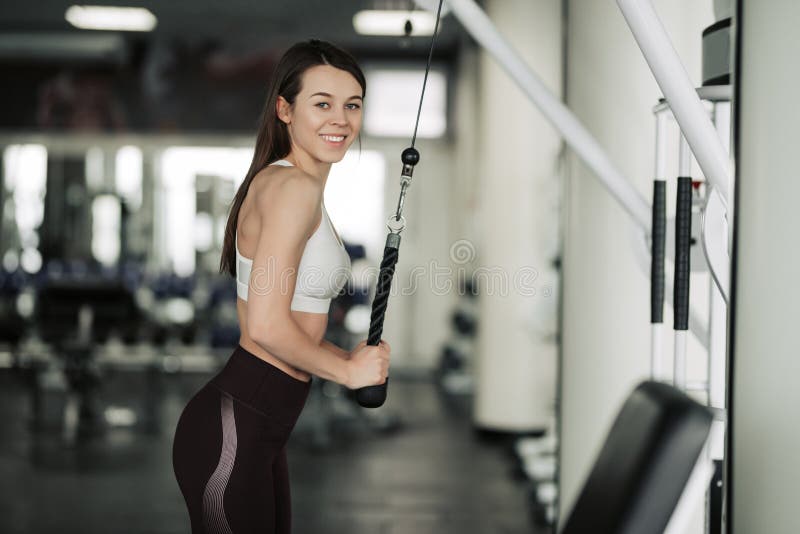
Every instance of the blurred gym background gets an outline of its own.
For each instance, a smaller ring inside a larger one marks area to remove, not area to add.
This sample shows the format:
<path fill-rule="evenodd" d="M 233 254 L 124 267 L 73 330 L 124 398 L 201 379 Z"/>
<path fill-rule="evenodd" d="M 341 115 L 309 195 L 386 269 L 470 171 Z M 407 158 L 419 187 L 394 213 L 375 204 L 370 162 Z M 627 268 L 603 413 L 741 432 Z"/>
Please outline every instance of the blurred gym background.
<path fill-rule="evenodd" d="M 406 1 L 126 2 L 135 11 L 95 13 L 61 0 L 3 3 L 0 7 L 0 56 L 3 102 L 0 108 L 0 344 L 0 480 L 0 531 L 7 533 L 82 532 L 188 533 L 188 516 L 172 474 L 170 445 L 177 417 L 190 396 L 222 365 L 238 340 L 235 282 L 217 273 L 228 206 L 249 165 L 260 111 L 275 62 L 290 44 L 313 37 L 332 41 L 354 53 L 369 77 L 363 138 L 331 172 L 325 203 L 354 263 L 354 278 L 331 307 L 326 338 L 348 350 L 367 335 L 371 299 L 389 214 L 398 190 L 399 154 L 410 138 L 431 32 L 431 15 Z M 465 239 L 456 265 L 450 261 L 452 235 L 473 224 L 464 208 L 475 201 L 470 179 L 458 180 L 451 170 L 469 170 L 457 157 L 470 148 L 456 145 L 458 86 L 474 84 L 476 48 L 451 18 L 439 35 L 419 133 L 422 162 L 407 213 L 409 220 L 396 290 L 389 309 L 384 336 L 394 347 L 392 396 L 384 409 L 363 411 L 339 385 L 317 381 L 290 443 L 296 532 L 492 532 L 499 523 L 510 532 L 522 532 L 532 520 L 525 491 L 506 475 L 513 465 L 491 437 L 478 439 L 470 420 L 471 377 L 467 365 L 477 326 L 474 289 L 463 268 L 475 260 L 475 244 Z M 399 28 L 355 27 L 358 12 L 402 17 Z M 414 265 L 433 270 L 437 261 L 457 290 L 414 279 Z"/>
<path fill-rule="evenodd" d="M 101 14 L 100 18 L 66 0 L 0 3 L 0 392 L 0 531 L 4 533 L 189 532 L 188 517 L 172 473 L 170 445 L 177 417 L 190 396 L 223 364 L 238 339 L 235 281 L 217 273 L 228 206 L 250 163 L 258 120 L 274 64 L 288 45 L 311 37 L 329 40 L 353 52 L 367 74 L 364 131 L 344 160 L 332 168 L 325 203 L 353 261 L 354 277 L 331 307 L 326 338 L 348 350 L 365 337 L 386 227 L 399 191 L 400 153 L 409 144 L 432 30 L 434 0 L 128 1 L 125 6 L 141 10 Z M 295 533 L 495 533 L 548 532 L 559 513 L 557 495 L 571 502 L 621 401 L 636 381 L 648 374 L 648 279 L 630 245 L 634 231 L 629 219 L 511 80 L 471 38 L 454 17 L 445 13 L 436 45 L 417 141 L 421 156 L 404 214 L 408 220 L 383 335 L 392 344 L 392 383 L 387 404 L 378 410 L 362 410 L 342 387 L 318 379 L 289 445 Z M 553 93 L 568 104 L 643 194 L 649 192 L 653 157 L 652 107 L 661 95 L 614 2 L 588 0 L 484 0 L 480 5 Z M 692 79 L 701 84 L 701 32 L 717 20 L 710 0 L 658 0 L 657 6 Z M 558 467 L 555 434 L 558 412 L 568 420 Z M 576 396 L 564 403 L 557 382 L 559 364 Z M 710 280 L 706 272 L 695 290 L 703 303 Z M 702 366 L 689 366 L 692 379 L 704 379 Z M 704 350 L 693 339 L 690 355 Z"/>

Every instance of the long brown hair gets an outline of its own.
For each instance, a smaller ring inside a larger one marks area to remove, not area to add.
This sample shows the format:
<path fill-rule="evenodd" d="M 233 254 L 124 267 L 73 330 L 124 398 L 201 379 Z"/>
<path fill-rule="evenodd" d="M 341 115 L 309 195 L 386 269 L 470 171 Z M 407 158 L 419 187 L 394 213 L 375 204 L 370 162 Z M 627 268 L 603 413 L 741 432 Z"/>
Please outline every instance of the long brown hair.
<path fill-rule="evenodd" d="M 220 273 L 227 273 L 235 277 L 236 267 L 235 240 L 239 211 L 255 175 L 267 165 L 287 156 L 291 150 L 290 138 L 286 124 L 277 117 L 276 107 L 278 96 L 283 97 L 290 105 L 294 104 L 297 95 L 301 89 L 302 74 L 309 68 L 320 65 L 329 65 L 348 72 L 355 78 L 362 88 L 362 98 L 366 92 L 366 81 L 363 73 L 353 57 L 345 51 L 328 42 L 313 39 L 308 41 L 295 44 L 284 53 L 277 65 L 269 86 L 265 105 L 262 111 L 253 160 L 247 173 L 232 202 L 227 221 L 220 264 Z"/>

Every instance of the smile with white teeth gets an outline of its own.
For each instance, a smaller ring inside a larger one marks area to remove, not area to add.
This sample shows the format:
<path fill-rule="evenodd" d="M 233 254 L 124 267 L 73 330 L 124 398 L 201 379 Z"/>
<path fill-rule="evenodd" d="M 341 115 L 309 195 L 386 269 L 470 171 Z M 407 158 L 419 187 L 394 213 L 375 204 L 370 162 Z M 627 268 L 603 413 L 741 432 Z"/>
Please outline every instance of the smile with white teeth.
<path fill-rule="evenodd" d="M 342 142 L 345 138 L 346 136 L 323 135 L 320 136 L 326 141 L 335 143 Z"/>

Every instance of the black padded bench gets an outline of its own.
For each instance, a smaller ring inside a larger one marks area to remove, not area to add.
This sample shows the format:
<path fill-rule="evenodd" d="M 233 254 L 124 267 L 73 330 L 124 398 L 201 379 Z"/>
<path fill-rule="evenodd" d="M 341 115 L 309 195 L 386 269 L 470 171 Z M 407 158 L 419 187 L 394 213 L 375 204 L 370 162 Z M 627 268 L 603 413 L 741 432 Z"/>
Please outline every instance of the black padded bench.
<path fill-rule="evenodd" d="M 648 381 L 639 385 L 626 400 L 611 429 L 599 455 L 564 525 L 561 534 L 654 534 L 664 532 L 690 479 L 708 438 L 712 421 L 712 412 L 670 385 Z"/>

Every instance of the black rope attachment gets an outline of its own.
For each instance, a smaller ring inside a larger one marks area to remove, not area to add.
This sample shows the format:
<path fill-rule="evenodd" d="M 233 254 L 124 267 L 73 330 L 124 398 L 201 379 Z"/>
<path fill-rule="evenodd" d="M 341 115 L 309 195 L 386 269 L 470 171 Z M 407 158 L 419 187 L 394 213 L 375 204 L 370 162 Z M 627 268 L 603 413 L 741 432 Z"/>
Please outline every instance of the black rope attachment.
<path fill-rule="evenodd" d="M 400 234 L 405 226 L 405 220 L 402 216 L 406 194 L 412 180 L 414 168 L 420 159 L 420 155 L 415 146 L 422 105 L 436 37 L 438 30 L 443 0 L 440 0 L 437 12 L 436 22 L 431 42 L 415 124 L 411 145 L 402 152 L 401 158 L 403 165 L 401 175 L 401 188 L 396 213 L 386 222 L 390 232 L 387 236 L 375 297 L 373 301 L 370 327 L 367 344 L 375 347 L 380 343 L 388 300 L 395 269 L 399 256 Z M 373 408 L 382 406 L 386 400 L 388 389 L 388 376 L 386 381 L 380 385 L 361 388 L 356 391 L 357 400 L 362 407 Z"/>

